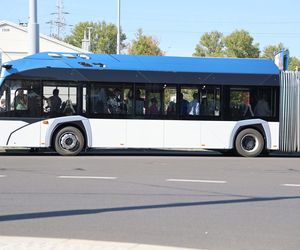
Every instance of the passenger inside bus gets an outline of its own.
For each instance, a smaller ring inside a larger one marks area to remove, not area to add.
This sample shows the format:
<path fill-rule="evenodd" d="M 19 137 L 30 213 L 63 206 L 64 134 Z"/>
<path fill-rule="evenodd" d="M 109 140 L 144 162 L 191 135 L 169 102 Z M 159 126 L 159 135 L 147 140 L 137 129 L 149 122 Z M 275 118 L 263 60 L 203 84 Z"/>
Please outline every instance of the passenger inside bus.
<path fill-rule="evenodd" d="M 243 101 L 241 105 L 241 109 L 243 113 L 243 116 L 246 117 L 253 117 L 254 115 L 250 101 L 250 93 L 248 92 L 244 92 L 243 95 Z"/>
<path fill-rule="evenodd" d="M 3 97 L 0 101 L 0 112 L 2 112 L 6 111 L 6 101 Z"/>
<path fill-rule="evenodd" d="M 135 103 L 135 107 L 136 115 L 143 115 L 145 114 L 144 109 L 145 111 L 145 102 L 143 98 L 141 96 L 141 92 L 138 88 L 136 91 Z"/>
<path fill-rule="evenodd" d="M 159 114 L 158 102 L 156 98 L 154 97 L 152 98 L 151 98 L 150 102 L 151 102 L 150 104 L 148 113 L 151 115 L 155 115 Z"/>
<path fill-rule="evenodd" d="M 167 115 L 176 115 L 176 102 L 174 101 L 170 101 L 167 108 Z"/>
<path fill-rule="evenodd" d="M 16 111 L 17 110 L 27 110 L 28 108 L 27 104 L 28 105 L 27 101 L 28 103 L 27 95 L 24 94 L 24 90 L 23 89 L 19 89 L 18 91 L 17 89 L 17 96 L 16 94 L 14 101 Z"/>
<path fill-rule="evenodd" d="M 188 111 L 189 115 L 196 116 L 198 116 L 200 112 L 198 111 L 200 110 L 199 95 L 197 92 L 194 92 L 193 96 L 193 100 L 189 103 L 189 109 Z"/>
<path fill-rule="evenodd" d="M 58 90 L 57 88 L 53 90 L 53 94 L 52 96 L 48 98 L 44 97 L 48 104 L 48 108 L 50 109 L 49 114 L 53 116 L 55 116 L 59 114 L 61 110 L 62 101 L 60 97 L 59 96 L 59 88 Z"/>
<path fill-rule="evenodd" d="M 36 117 L 41 115 L 41 97 L 38 93 L 38 90 L 34 89 L 30 89 L 28 92 L 28 108 L 31 116 Z"/>
<path fill-rule="evenodd" d="M 74 115 L 76 113 L 73 105 L 71 100 L 70 99 L 66 100 L 64 103 L 63 101 L 62 108 L 61 107 L 63 115 L 67 115 L 66 116 L 70 115 Z"/>
<path fill-rule="evenodd" d="M 107 103 L 108 109 L 108 113 L 111 114 L 120 114 L 122 111 L 124 107 L 124 106 L 121 99 L 121 93 L 120 89 L 116 88 L 115 88 L 112 93 L 110 93 Z"/>
<path fill-rule="evenodd" d="M 97 97 L 96 96 L 95 105 L 95 112 L 98 113 L 102 114 L 107 113 L 108 108 L 107 105 L 107 93 L 105 89 L 103 88 L 101 88 L 99 93 Z"/>
<path fill-rule="evenodd" d="M 254 115 L 260 117 L 268 117 L 272 114 L 271 113 L 268 102 L 266 101 L 266 97 L 265 95 L 261 95 L 258 100 L 254 110 Z"/>
<path fill-rule="evenodd" d="M 183 93 L 180 93 L 179 95 L 180 111 L 180 115 L 184 116 L 188 115 L 189 103 L 185 98 L 184 100 Z"/>

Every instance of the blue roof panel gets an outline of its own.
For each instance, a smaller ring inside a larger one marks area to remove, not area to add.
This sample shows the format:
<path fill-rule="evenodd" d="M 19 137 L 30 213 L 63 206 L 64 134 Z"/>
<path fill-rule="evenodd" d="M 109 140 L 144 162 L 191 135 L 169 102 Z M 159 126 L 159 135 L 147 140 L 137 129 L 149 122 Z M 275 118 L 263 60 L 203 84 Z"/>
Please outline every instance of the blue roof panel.
<path fill-rule="evenodd" d="M 108 70 L 150 71 L 171 72 L 180 72 L 187 73 L 191 72 L 196 73 L 237 74 L 256 74 L 279 75 L 279 70 L 271 59 L 251 59 L 229 58 L 176 57 L 162 56 L 147 56 L 125 55 L 113 55 L 85 54 L 84 56 L 80 57 L 78 53 L 61 53 L 45 52 L 29 56 L 22 59 L 10 62 L 13 66 L 11 73 L 15 73 L 37 68 L 66 68 L 83 69 Z M 99 64 L 106 65 L 103 67 L 99 66 Z"/>

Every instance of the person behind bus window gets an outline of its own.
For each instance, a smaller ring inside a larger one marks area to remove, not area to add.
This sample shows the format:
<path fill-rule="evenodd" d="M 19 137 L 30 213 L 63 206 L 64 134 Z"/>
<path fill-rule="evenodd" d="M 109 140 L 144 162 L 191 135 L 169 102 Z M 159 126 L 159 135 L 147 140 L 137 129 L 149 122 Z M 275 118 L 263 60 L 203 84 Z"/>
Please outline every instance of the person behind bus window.
<path fill-rule="evenodd" d="M 101 88 L 99 92 L 97 98 L 96 96 L 95 106 L 94 108 L 96 113 L 98 113 L 102 114 L 107 113 L 108 108 L 107 107 L 107 93 L 105 88 Z"/>
<path fill-rule="evenodd" d="M 126 102 L 125 101 L 126 106 L 127 114 L 132 114 L 133 112 L 133 97 L 132 92 L 130 89 L 127 95 Z"/>
<path fill-rule="evenodd" d="M 254 115 L 250 101 L 250 93 L 248 92 L 244 92 L 243 95 L 243 101 L 241 105 L 242 115 L 242 116 L 247 117 L 253 117 Z"/>
<path fill-rule="evenodd" d="M 179 95 L 180 111 L 180 115 L 184 116 L 188 115 L 189 103 L 185 98 L 184 100 L 183 93 L 180 93 Z"/>
<path fill-rule="evenodd" d="M 138 88 L 136 91 L 135 102 L 135 109 L 136 115 L 144 115 L 145 103 L 144 99 L 141 96 L 141 92 Z"/>
<path fill-rule="evenodd" d="M 2 112 L 6 111 L 6 101 L 4 98 L 0 100 L 0 112 Z"/>
<path fill-rule="evenodd" d="M 40 95 L 37 94 L 38 90 L 34 89 L 30 89 L 28 92 L 28 108 L 31 116 L 35 117 L 40 115 L 41 109 L 41 99 Z"/>
<path fill-rule="evenodd" d="M 16 110 L 27 110 L 27 97 L 24 93 L 24 91 L 25 90 L 22 89 L 18 90 L 16 97 L 15 95 L 15 99 L 14 101 Z"/>
<path fill-rule="evenodd" d="M 193 95 L 193 99 L 189 104 L 189 109 L 188 111 L 189 115 L 196 116 L 200 115 L 199 114 L 200 109 L 199 96 L 199 95 L 196 91 Z"/>
<path fill-rule="evenodd" d="M 255 107 L 254 111 L 254 115 L 260 117 L 267 117 L 271 115 L 271 113 L 268 102 L 266 100 L 265 95 L 261 95 Z"/>
<path fill-rule="evenodd" d="M 174 101 L 170 101 L 167 108 L 167 115 L 175 115 L 176 113 L 176 102 Z"/>
<path fill-rule="evenodd" d="M 123 108 L 123 105 L 121 99 L 121 90 L 117 88 L 116 87 L 113 91 L 113 93 L 110 93 L 107 103 L 108 109 L 108 113 L 111 114 L 120 114 Z"/>
<path fill-rule="evenodd" d="M 59 89 L 54 89 L 53 91 L 53 95 L 51 97 L 47 98 L 44 97 L 44 98 L 47 102 L 50 109 L 50 114 L 55 115 L 59 113 L 60 113 L 62 102 L 61 98 L 59 96 Z"/>
<path fill-rule="evenodd" d="M 151 103 L 149 107 L 149 113 L 150 115 L 154 115 L 159 114 L 158 102 L 156 98 L 154 96 L 150 101 Z"/>
<path fill-rule="evenodd" d="M 70 115 L 74 115 L 76 113 L 71 100 L 70 99 L 66 100 L 62 105 L 62 109 L 61 107 L 63 115 L 67 115 L 66 116 Z"/>

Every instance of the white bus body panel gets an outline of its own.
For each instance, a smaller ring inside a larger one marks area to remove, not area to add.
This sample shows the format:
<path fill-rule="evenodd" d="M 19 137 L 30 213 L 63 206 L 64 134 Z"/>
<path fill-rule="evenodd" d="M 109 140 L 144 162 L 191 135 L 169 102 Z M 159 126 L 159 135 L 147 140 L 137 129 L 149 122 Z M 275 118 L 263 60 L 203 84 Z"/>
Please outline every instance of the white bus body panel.
<path fill-rule="evenodd" d="M 232 132 L 237 122 L 225 121 L 202 121 L 201 124 L 201 146 L 202 148 L 213 149 L 229 149 L 231 146 L 230 141 Z"/>
<path fill-rule="evenodd" d="M 81 122 L 85 129 L 87 141 L 87 147 L 94 148 L 136 148 L 179 149 L 230 149 L 234 147 L 234 139 L 236 134 L 240 127 L 255 125 L 259 124 L 263 127 L 266 137 L 266 145 L 268 149 L 278 150 L 279 136 L 279 122 L 269 122 L 259 119 L 254 119 L 239 121 L 202 121 L 158 120 L 113 119 L 90 119 L 80 116 L 68 116 L 44 120 L 30 124 L 23 121 L 8 121 L 4 120 L 0 121 L 1 131 L 0 146 L 5 147 L 47 147 L 51 146 L 51 140 L 55 129 L 62 124 L 77 122 Z"/>
<path fill-rule="evenodd" d="M 200 148 L 201 146 L 201 141 L 200 137 L 201 133 L 201 122 L 199 121 L 177 121 L 173 120 L 169 121 L 168 120 L 163 123 L 165 123 L 164 130 L 164 147 L 167 148 L 180 148 L 185 149 Z"/>
<path fill-rule="evenodd" d="M 7 142 L 11 134 L 11 133 L 20 128 L 27 125 L 29 123 L 23 122 L 25 121 L 21 121 L 11 120 L 12 121 L 1 120 L 0 123 L 1 130 L 0 143 L 1 146 L 4 147 L 7 145 Z"/>
<path fill-rule="evenodd" d="M 271 137 L 270 144 L 271 142 L 270 148 L 267 149 L 275 150 L 279 150 L 279 122 L 268 122 L 269 127 L 270 129 Z"/>
<path fill-rule="evenodd" d="M 126 140 L 125 133 L 126 135 L 126 120 L 118 119 L 89 119 L 91 129 L 92 137 L 92 147 L 97 148 L 121 148 L 125 146 Z"/>
<path fill-rule="evenodd" d="M 1 138 L 1 146 L 10 147 L 39 147 L 41 146 L 40 141 L 40 122 L 36 122 L 31 124 L 25 123 L 27 122 L 15 121 L 10 122 L 15 124 L 11 125 L 11 129 L 7 130 L 7 139 L 8 141 L 3 144 L 2 145 L 3 142 Z M 15 125 L 19 125 L 18 129 Z"/>
<path fill-rule="evenodd" d="M 163 148 L 164 146 L 164 121 L 162 120 L 127 120 L 127 141 L 126 146 L 129 148 Z"/>

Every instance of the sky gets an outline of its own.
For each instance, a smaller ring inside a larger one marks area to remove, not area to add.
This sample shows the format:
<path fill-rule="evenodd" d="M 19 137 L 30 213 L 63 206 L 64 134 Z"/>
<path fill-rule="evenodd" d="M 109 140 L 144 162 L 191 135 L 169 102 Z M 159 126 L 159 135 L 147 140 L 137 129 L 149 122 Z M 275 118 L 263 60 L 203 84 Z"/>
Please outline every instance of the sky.
<path fill-rule="evenodd" d="M 217 30 L 227 35 L 234 31 L 242 29 L 247 30 L 254 39 L 254 43 L 258 43 L 262 51 L 266 46 L 281 43 L 290 50 L 290 55 L 300 58 L 300 14 L 300 0 L 251 0 L 245 1 L 239 0 L 146 0 L 121 0 L 121 27 L 127 38 L 127 44 L 134 38 L 138 29 L 142 28 L 145 34 L 155 37 L 160 43 L 160 47 L 168 56 L 192 56 L 197 44 L 204 33 Z M 87 21 L 102 21 L 117 24 L 117 0 L 64 0 L 64 11 L 70 13 L 65 15 L 65 19 L 68 26 L 65 31 L 65 35 L 69 35 L 73 26 L 80 22 Z M 0 0 L 0 20 L 6 20 L 17 23 L 22 22 L 28 22 L 28 6 L 29 0 Z M 38 21 L 40 25 L 40 32 L 47 35 L 50 33 L 50 25 L 46 23 L 50 21 L 55 17 L 50 13 L 56 12 L 57 0 L 38 0 Z"/>

